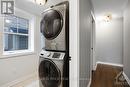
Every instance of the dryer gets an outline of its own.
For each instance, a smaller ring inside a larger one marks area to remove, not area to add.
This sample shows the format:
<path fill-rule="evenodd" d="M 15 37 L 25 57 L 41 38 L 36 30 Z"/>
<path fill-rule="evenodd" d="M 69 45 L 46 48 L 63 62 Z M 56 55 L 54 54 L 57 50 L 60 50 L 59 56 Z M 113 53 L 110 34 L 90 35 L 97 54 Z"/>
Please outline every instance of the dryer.
<path fill-rule="evenodd" d="M 63 52 L 58 52 L 46 51 L 42 50 L 40 54 L 40 58 L 39 69 L 39 79 L 40 87 L 63 87 L 63 68 L 64 62 L 63 62 L 65 55 L 65 53 Z"/>
<path fill-rule="evenodd" d="M 68 17 L 69 15 L 67 9 L 68 11 L 68 2 L 66 2 L 55 6 L 53 6 L 43 12 L 42 15 L 41 26 L 40 24 L 41 33 L 44 35 L 45 39 L 45 48 L 43 49 L 49 50 L 53 50 L 66 51 L 67 45 L 66 47 L 67 43 L 66 45 L 67 41 L 66 43 L 67 39 L 66 34 L 70 32 L 67 32 L 68 26 L 67 26 L 69 22 Z"/>

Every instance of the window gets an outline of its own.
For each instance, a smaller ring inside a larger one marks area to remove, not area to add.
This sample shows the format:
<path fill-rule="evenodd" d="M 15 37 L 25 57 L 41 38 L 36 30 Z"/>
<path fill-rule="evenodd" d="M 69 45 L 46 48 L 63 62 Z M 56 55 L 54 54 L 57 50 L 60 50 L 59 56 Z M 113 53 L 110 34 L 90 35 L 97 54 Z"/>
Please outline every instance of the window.
<path fill-rule="evenodd" d="M 29 48 L 29 21 L 30 20 L 19 17 L 15 16 L 6 16 L 4 19 L 4 51 L 9 51 L 24 50 L 28 50 Z"/>

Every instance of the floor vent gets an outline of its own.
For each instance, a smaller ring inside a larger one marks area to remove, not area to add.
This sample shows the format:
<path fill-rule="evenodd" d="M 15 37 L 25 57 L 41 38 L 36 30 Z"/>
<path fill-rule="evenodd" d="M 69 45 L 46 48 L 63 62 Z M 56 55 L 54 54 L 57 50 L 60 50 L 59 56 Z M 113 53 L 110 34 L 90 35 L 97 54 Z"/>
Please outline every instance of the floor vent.
<path fill-rule="evenodd" d="M 127 85 L 129 87 L 127 81 L 126 82 L 125 78 L 123 74 L 123 71 L 121 71 L 115 78 L 115 85 L 118 87 L 118 85 L 121 85 L 126 87 Z"/>

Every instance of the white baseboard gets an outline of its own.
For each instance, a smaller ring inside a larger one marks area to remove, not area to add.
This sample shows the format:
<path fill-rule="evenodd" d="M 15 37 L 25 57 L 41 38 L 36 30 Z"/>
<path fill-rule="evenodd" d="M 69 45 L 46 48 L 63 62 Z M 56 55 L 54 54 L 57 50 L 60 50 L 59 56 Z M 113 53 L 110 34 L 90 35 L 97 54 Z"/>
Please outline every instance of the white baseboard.
<path fill-rule="evenodd" d="M 97 63 L 98 64 L 97 62 L 95 66 L 93 66 L 93 70 L 96 71 L 97 67 Z"/>
<path fill-rule="evenodd" d="M 98 61 L 97 63 L 96 61 L 96 64 L 93 69 L 94 70 L 98 69 L 97 68 L 97 65 L 100 64 L 110 65 L 114 66 L 123 67 L 123 64 L 118 64 L 105 62 Z"/>
<path fill-rule="evenodd" d="M 87 87 L 90 87 L 91 85 L 91 79 L 90 79 L 88 84 Z"/>
<path fill-rule="evenodd" d="M 130 85 L 130 80 L 124 72 L 123 73 L 123 74 L 128 84 Z"/>
<path fill-rule="evenodd" d="M 110 63 L 106 62 L 101 62 L 99 61 L 95 64 L 103 64 L 115 66 L 123 67 L 123 64 Z"/>
<path fill-rule="evenodd" d="M 32 77 L 37 75 L 36 71 L 35 73 L 28 75 L 23 77 L 10 82 L 1 86 L 0 87 L 10 87 L 21 82 L 26 80 Z"/>

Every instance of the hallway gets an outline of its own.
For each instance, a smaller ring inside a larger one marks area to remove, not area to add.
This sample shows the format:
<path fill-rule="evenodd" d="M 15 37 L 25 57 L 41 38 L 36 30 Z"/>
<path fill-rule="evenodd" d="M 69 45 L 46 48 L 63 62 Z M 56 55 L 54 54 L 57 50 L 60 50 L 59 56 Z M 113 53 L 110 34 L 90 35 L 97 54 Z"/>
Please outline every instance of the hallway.
<path fill-rule="evenodd" d="M 130 86 L 127 86 L 129 85 L 125 82 L 123 82 L 124 84 L 116 82 L 115 78 L 117 75 L 117 73 L 118 75 L 121 70 L 122 72 L 122 67 L 113 66 L 109 65 L 98 64 L 97 67 L 96 71 L 93 71 L 92 79 L 92 83 L 90 87 L 130 87 Z"/>

